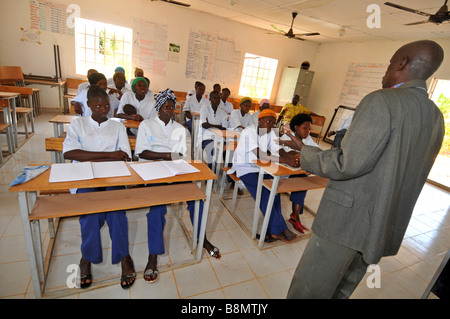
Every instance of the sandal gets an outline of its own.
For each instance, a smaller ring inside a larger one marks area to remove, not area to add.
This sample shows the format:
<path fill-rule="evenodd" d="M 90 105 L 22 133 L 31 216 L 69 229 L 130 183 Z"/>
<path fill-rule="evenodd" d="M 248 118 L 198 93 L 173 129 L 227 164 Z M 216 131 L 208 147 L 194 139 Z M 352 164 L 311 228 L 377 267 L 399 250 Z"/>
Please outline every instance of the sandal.
<path fill-rule="evenodd" d="M 133 285 L 135 281 L 136 277 L 136 273 L 134 272 L 126 275 L 122 275 L 121 278 L 121 283 L 120 281 L 121 286 L 123 289 L 127 289 Z M 128 283 L 128 279 L 133 279 L 132 281 Z"/>
<path fill-rule="evenodd" d="M 304 229 L 302 224 L 301 223 L 294 220 L 294 219 L 291 218 L 287 221 L 292 224 L 294 229 L 299 232 L 303 234 L 304 234 L 305 229 Z"/>
<path fill-rule="evenodd" d="M 298 236 L 291 232 L 289 231 L 289 233 L 292 233 L 294 235 L 291 240 L 286 236 L 285 232 L 289 230 L 286 230 L 285 231 L 278 235 L 276 235 L 272 234 L 271 236 L 276 239 L 278 239 L 285 243 L 292 243 L 294 239 L 296 239 Z"/>
<path fill-rule="evenodd" d="M 152 269 L 148 268 L 150 269 L 146 269 L 143 276 L 145 281 L 149 283 L 154 283 L 158 281 L 159 280 L 158 271 L 157 269 Z M 151 279 L 152 278 L 154 279 Z"/>
<path fill-rule="evenodd" d="M 80 283 L 79 281 L 80 287 L 80 288 L 85 289 L 91 286 L 92 282 L 93 282 L 92 278 L 92 274 L 87 274 L 87 275 L 80 277 Z M 89 282 L 85 282 L 88 280 L 89 280 Z"/>
<path fill-rule="evenodd" d="M 215 257 L 213 258 L 220 259 L 221 257 L 221 255 L 219 249 L 217 247 L 213 246 L 213 249 L 208 251 L 206 248 L 204 248 L 210 256 Z"/>

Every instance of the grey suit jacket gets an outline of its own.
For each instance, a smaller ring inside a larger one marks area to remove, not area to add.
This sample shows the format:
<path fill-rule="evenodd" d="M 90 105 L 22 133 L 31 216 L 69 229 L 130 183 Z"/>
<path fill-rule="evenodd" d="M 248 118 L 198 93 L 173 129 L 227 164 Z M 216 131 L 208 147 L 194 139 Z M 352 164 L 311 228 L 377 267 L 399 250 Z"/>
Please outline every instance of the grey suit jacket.
<path fill-rule="evenodd" d="M 352 123 L 342 142 L 342 149 L 331 149 L 323 151 L 312 146 L 303 146 L 301 153 L 301 167 L 309 172 L 329 178 L 330 182 L 324 192 L 312 229 L 319 236 L 361 252 L 367 264 L 377 263 L 382 256 L 395 255 L 400 246 L 416 202 L 441 146 L 444 134 L 444 126 L 443 115 L 433 102 L 428 99 L 425 80 L 412 80 L 395 89 L 384 89 L 376 91 L 366 96 L 357 107 Z"/>

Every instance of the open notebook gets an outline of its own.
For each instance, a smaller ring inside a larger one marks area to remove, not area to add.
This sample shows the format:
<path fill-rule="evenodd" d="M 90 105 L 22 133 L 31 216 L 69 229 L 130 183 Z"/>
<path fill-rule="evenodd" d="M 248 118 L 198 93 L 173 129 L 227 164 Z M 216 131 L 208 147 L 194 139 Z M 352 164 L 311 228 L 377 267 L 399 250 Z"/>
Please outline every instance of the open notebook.
<path fill-rule="evenodd" d="M 171 177 L 177 175 L 193 173 L 199 172 L 199 170 L 185 161 L 181 159 L 180 160 L 166 161 L 161 161 L 143 162 L 130 164 L 130 167 L 145 181 L 149 180 L 153 180 L 163 178 Z"/>
<path fill-rule="evenodd" d="M 125 162 L 121 161 L 113 161 L 109 162 L 89 162 L 67 163 L 60 163 L 52 164 L 50 172 L 49 182 L 63 182 L 85 180 L 97 178 L 103 178 L 125 176 L 130 176 L 131 174 Z"/>

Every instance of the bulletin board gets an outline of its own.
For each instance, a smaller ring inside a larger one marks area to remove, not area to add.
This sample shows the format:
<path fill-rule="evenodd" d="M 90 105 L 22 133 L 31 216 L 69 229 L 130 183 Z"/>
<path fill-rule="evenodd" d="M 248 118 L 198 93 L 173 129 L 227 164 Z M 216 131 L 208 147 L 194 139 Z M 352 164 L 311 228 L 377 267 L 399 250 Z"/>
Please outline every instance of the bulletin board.
<path fill-rule="evenodd" d="M 187 78 L 212 81 L 222 83 L 239 83 L 243 59 L 243 54 L 236 47 L 234 40 L 215 34 L 207 32 L 191 30 L 189 34 L 188 50 L 187 55 L 186 70 L 185 74 Z"/>

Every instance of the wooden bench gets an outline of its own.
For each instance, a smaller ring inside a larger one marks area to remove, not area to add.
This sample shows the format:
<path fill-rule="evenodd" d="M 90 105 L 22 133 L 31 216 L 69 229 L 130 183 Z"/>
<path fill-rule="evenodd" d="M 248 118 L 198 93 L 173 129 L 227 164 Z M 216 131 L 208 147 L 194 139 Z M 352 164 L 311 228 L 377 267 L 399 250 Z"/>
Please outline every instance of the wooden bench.
<path fill-rule="evenodd" d="M 277 194 L 282 193 L 287 193 L 292 192 L 309 190 L 323 188 L 327 186 L 329 179 L 324 177 L 316 176 L 310 176 L 306 177 L 294 177 L 285 179 L 281 179 L 278 184 L 276 191 Z M 263 185 L 270 190 L 272 189 L 273 179 L 266 179 L 263 181 Z"/>
<path fill-rule="evenodd" d="M 322 134 L 323 128 L 325 124 L 326 118 L 324 117 L 315 116 L 311 116 L 312 120 L 312 128 L 320 128 L 320 131 L 315 130 L 311 129 L 310 131 L 310 135 L 317 138 L 316 141 L 317 145 L 319 142 L 320 138 Z"/>
<path fill-rule="evenodd" d="M 76 196 L 69 194 L 64 194 L 56 196 L 50 196 L 38 197 L 29 216 L 29 220 L 35 220 L 77 216 L 119 210 L 129 210 L 160 205 L 178 203 L 188 201 L 203 200 L 207 197 L 198 186 L 192 183 L 184 183 L 182 184 L 176 184 L 148 187 L 106 191 L 100 192 L 76 194 Z"/>

